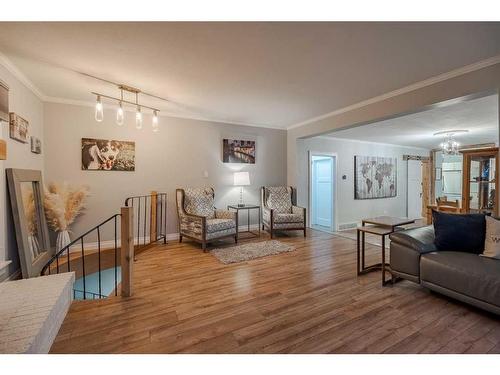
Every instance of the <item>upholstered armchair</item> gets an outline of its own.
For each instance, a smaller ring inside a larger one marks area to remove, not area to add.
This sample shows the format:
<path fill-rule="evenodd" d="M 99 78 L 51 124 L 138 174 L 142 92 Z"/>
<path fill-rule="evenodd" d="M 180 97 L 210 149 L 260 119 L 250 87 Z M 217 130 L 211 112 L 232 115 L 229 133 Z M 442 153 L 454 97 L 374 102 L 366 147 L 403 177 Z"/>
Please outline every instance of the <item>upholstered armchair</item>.
<path fill-rule="evenodd" d="M 183 236 L 201 243 L 203 251 L 206 252 L 206 247 L 208 242 L 226 237 L 234 237 L 235 242 L 237 242 L 238 230 L 238 217 L 236 213 L 231 211 L 214 209 L 214 188 L 181 188 L 176 190 L 176 198 L 178 217 L 179 237 L 179 241 L 182 242 Z"/>
<path fill-rule="evenodd" d="M 263 228 L 269 231 L 272 239 L 275 231 L 294 230 L 303 230 L 304 238 L 306 235 L 306 208 L 296 206 L 296 190 L 291 187 L 282 186 L 278 187 L 261 187 L 261 201 L 263 220 Z"/>

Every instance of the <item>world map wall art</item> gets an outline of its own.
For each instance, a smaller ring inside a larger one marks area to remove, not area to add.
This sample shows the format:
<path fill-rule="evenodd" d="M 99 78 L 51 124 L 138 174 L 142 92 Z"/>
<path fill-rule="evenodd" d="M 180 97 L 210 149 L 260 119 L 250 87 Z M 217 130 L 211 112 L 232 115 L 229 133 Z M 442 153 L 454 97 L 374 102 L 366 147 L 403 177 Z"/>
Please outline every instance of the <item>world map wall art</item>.
<path fill-rule="evenodd" d="M 396 184 L 397 186 L 397 158 L 387 157 L 355 156 L 355 199 L 374 199 L 395 197 L 397 194 Z"/>

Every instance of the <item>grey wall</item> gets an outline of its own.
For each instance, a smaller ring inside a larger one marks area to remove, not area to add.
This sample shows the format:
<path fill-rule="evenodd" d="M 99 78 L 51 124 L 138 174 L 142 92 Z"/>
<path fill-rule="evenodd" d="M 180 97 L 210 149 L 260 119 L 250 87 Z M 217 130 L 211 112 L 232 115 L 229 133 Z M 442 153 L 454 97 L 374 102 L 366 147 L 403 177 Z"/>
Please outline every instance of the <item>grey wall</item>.
<path fill-rule="evenodd" d="M 406 216 L 407 200 L 406 196 L 407 188 L 407 162 L 402 160 L 405 154 L 424 156 L 429 156 L 429 151 L 424 149 L 396 146 L 366 142 L 360 142 L 342 139 L 334 139 L 326 137 L 315 137 L 307 139 L 298 139 L 297 144 L 298 170 L 297 175 L 298 199 L 300 205 L 308 208 L 309 198 L 308 190 L 309 186 L 309 151 L 315 152 L 332 153 L 337 155 L 336 181 L 337 203 L 335 209 L 337 226 L 359 222 L 363 218 L 383 215 Z M 354 199 L 354 155 L 389 157 L 394 157 L 398 158 L 397 167 L 397 196 L 393 198 L 358 200 Z M 342 180 L 342 175 L 346 175 L 346 180 Z"/>
<path fill-rule="evenodd" d="M 152 133 L 150 126 L 150 116 L 144 115 L 144 129 L 135 130 L 134 112 L 126 112 L 126 121 L 123 127 L 116 126 L 114 109 L 105 110 L 103 123 L 97 123 L 94 119 L 94 111 L 92 107 L 62 104 L 46 103 L 44 112 L 45 134 L 45 181 L 66 181 L 73 184 L 89 184 L 91 194 L 86 211 L 72 227 L 72 238 L 119 211 L 127 196 L 147 194 L 152 190 L 168 193 L 168 233 L 176 233 L 175 188 L 190 186 L 213 186 L 216 190 L 216 205 L 221 208 L 238 201 L 239 189 L 232 186 L 234 171 L 244 170 L 250 172 L 251 186 L 245 188 L 245 200 L 249 203 L 259 203 L 259 186 L 286 184 L 286 131 L 166 117 L 160 117 L 160 133 Z M 96 171 L 81 171 L 81 140 L 84 137 L 136 141 L 136 172 Z M 256 141 L 256 164 L 222 164 L 222 138 L 242 138 Z M 208 177 L 203 177 L 206 170 Z"/>
<path fill-rule="evenodd" d="M 6 185 L 5 168 L 17 168 L 43 170 L 44 162 L 44 154 L 34 154 L 30 152 L 30 143 L 24 144 L 9 138 L 9 127 L 8 123 L 0 121 L 0 138 L 4 139 L 7 143 L 7 160 L 0 162 L 0 260 L 13 260 L 6 274 L 11 275 L 20 268 L 10 208 L 10 204 Z M 0 79 L 6 83 L 9 87 L 9 110 L 18 114 L 24 118 L 29 122 L 29 134 L 37 137 L 41 139 L 43 144 L 44 133 L 43 130 L 43 102 L 28 88 L 5 66 L 0 61 Z"/>

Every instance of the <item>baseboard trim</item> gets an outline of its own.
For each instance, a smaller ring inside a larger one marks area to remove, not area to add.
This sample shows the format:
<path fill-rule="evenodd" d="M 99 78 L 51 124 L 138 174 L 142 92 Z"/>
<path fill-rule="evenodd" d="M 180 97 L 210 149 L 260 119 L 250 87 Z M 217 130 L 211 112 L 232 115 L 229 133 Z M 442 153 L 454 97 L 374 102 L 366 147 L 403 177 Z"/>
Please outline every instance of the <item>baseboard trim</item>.
<path fill-rule="evenodd" d="M 338 225 L 338 230 L 336 231 L 344 231 L 354 229 L 359 225 L 358 222 L 352 222 L 350 223 L 342 223 Z"/>

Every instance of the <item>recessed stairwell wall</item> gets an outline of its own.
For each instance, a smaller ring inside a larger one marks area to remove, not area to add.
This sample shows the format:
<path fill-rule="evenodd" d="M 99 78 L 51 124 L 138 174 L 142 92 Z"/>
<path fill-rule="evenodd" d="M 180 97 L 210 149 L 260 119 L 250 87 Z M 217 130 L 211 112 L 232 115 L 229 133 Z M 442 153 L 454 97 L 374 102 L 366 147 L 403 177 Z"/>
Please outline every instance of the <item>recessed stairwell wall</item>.
<path fill-rule="evenodd" d="M 85 211 L 72 227 L 72 239 L 117 212 L 129 196 L 147 194 L 152 190 L 168 193 L 168 235 L 177 233 L 177 221 L 175 205 L 175 189 L 179 187 L 214 186 L 216 193 L 216 208 L 225 208 L 229 204 L 239 202 L 239 188 L 233 186 L 233 172 L 240 170 L 249 171 L 251 184 L 244 189 L 244 202 L 259 204 L 259 188 L 263 185 L 280 185 L 286 183 L 286 131 L 273 129 L 168 117 L 160 117 L 160 131 L 154 134 L 151 129 L 151 117 L 145 113 L 143 130 L 135 129 L 134 112 L 125 112 L 125 124 L 121 127 L 115 123 L 115 109 L 104 110 L 104 120 L 101 124 L 95 121 L 93 107 L 65 104 L 45 103 L 45 181 L 66 181 L 73 184 L 89 184 L 91 194 Z M 93 138 L 135 141 L 135 172 L 101 171 L 86 171 L 81 169 L 81 138 Z M 222 162 L 222 138 L 256 140 L 256 164 L 228 164 Z M 240 215 L 240 224 L 246 224 L 246 213 Z M 103 235 L 104 240 L 111 238 L 111 229 Z M 252 223 L 257 223 L 256 212 L 253 212 Z"/>

